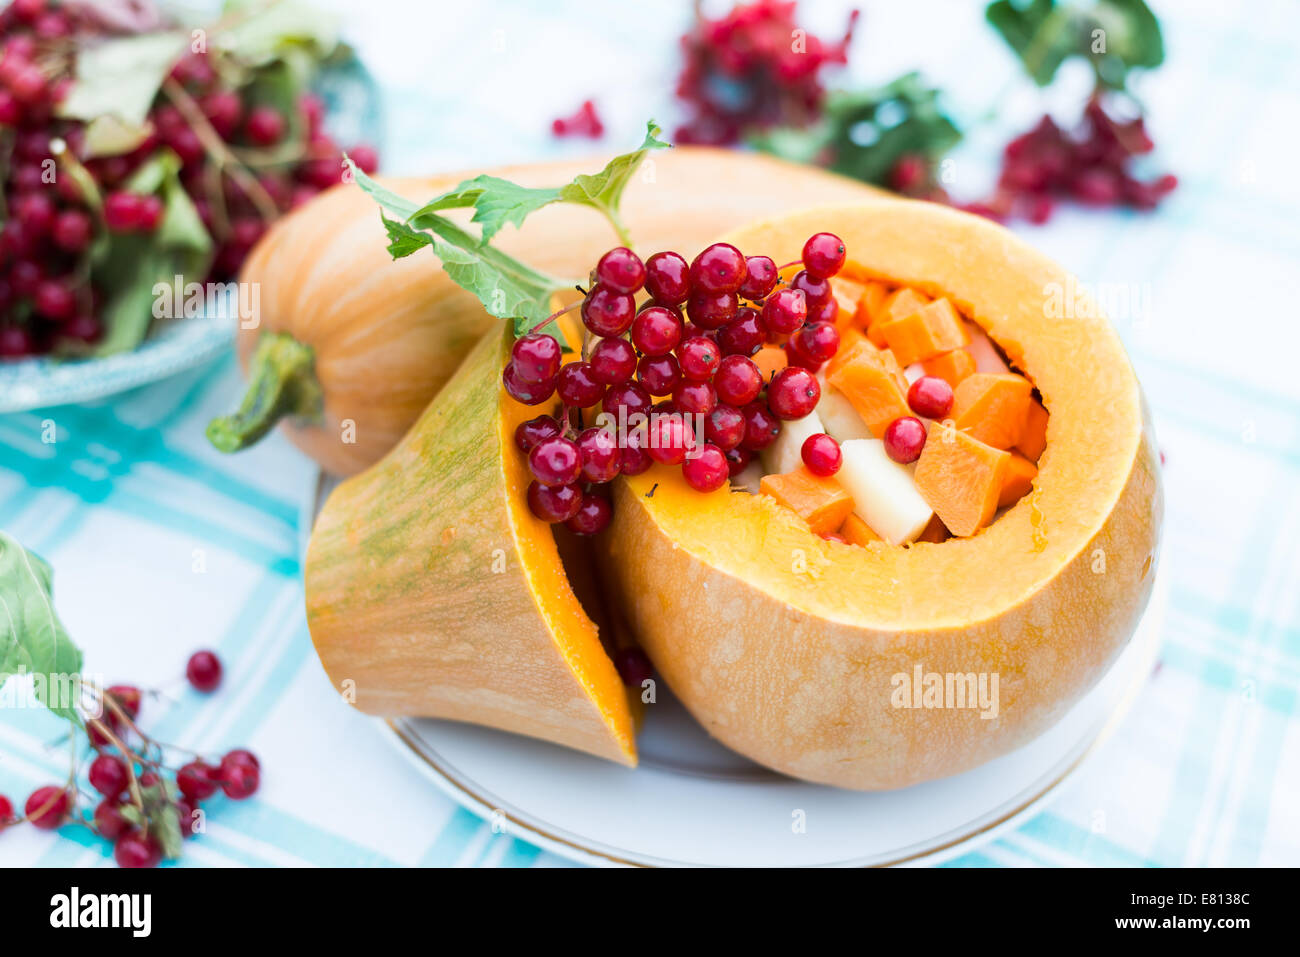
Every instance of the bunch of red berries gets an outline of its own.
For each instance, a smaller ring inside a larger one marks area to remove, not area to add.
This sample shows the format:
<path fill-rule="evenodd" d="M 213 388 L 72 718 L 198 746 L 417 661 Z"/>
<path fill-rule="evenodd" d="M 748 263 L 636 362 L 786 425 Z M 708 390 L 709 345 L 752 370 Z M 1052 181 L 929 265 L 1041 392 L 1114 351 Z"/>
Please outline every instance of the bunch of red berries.
<path fill-rule="evenodd" d="M 260 785 L 260 761 L 247 749 L 233 749 L 212 763 L 192 753 L 189 760 L 173 769 L 163 761 L 172 749 L 150 738 L 137 724 L 144 696 L 139 688 L 131 685 L 114 685 L 99 693 L 99 714 L 86 717 L 85 728 L 91 751 L 86 781 L 99 800 L 92 810 L 79 811 L 80 800 L 86 792 L 74 777 L 65 785 L 47 785 L 34 790 L 25 802 L 23 819 L 40 830 L 54 830 L 67 823 L 80 823 L 113 844 L 114 858 L 120 867 L 157 867 L 164 855 L 163 816 L 173 816 L 182 838 L 190 838 L 201 831 L 201 804 L 221 790 L 230 800 L 243 800 L 254 794 Z M 200 651 L 191 656 L 186 669 L 187 680 L 197 690 L 209 694 L 221 683 L 222 663 L 211 651 Z M 0 794 L 0 832 L 15 822 L 13 804 Z"/>
<path fill-rule="evenodd" d="M 722 487 L 777 437 L 782 421 L 808 416 L 821 396 L 815 371 L 838 350 L 837 305 L 829 281 L 845 263 L 845 245 L 833 234 L 819 232 L 804 244 L 801 270 L 781 285 L 777 265 L 768 256 L 748 256 L 725 242 L 709 246 L 690 263 L 676 252 L 658 252 L 644 262 L 624 246 L 610 250 L 598 261 L 592 287 L 580 305 L 583 324 L 594 339 L 586 359 L 562 364 L 560 343 L 548 333 L 534 332 L 517 339 L 502 377 L 507 392 L 518 401 L 535 406 L 558 396 L 564 410 L 559 417 L 542 415 L 520 425 L 515 436 L 534 479 L 527 492 L 534 515 L 551 523 L 564 522 L 579 534 L 594 534 L 609 524 L 612 506 L 596 489 L 619 475 L 639 475 L 656 462 L 681 467 L 686 482 L 703 493 Z M 791 364 L 766 381 L 751 356 L 766 344 L 783 343 Z M 599 407 L 606 425 L 581 428 L 571 422 L 575 411 Z M 636 295 L 644 289 L 649 295 L 638 307 Z"/>
<path fill-rule="evenodd" d="M 95 157 L 86 154 L 84 124 L 53 115 L 72 86 L 78 48 L 106 30 L 78 7 L 51 0 L 17 0 L 0 14 L 0 142 L 11 139 L 12 149 L 0 152 L 0 175 L 6 216 L 0 236 L 0 360 L 97 342 L 103 336 L 102 309 L 106 295 L 93 270 L 92 249 L 104 234 L 154 234 L 165 217 L 161 195 L 126 190 L 131 175 L 166 147 L 182 161 L 180 178 L 216 248 L 211 277 L 187 277 L 190 281 L 230 278 L 274 218 L 342 179 L 341 150 L 322 129 L 323 105 L 315 96 L 303 95 L 292 118 L 269 105 L 253 103 L 225 81 L 214 59 L 226 53 L 189 53 L 176 64 L 150 112 L 148 137 L 128 153 Z M 374 149 L 363 145 L 349 152 L 358 166 L 370 173 L 378 166 Z M 67 147 L 56 155 L 58 141 Z M 74 165 L 83 175 L 69 174 Z"/>
<path fill-rule="evenodd" d="M 800 28 L 794 19 L 796 2 L 762 1 L 734 6 L 721 20 L 698 18 L 691 32 L 681 38 L 686 61 L 677 83 L 677 95 L 693 107 L 694 117 L 676 132 L 676 142 L 721 145 L 737 142 L 746 131 L 774 126 L 804 126 L 819 115 L 826 92 L 820 76 L 827 65 L 847 63 L 847 51 L 859 13 L 854 9 L 842 40 L 828 43 Z"/>

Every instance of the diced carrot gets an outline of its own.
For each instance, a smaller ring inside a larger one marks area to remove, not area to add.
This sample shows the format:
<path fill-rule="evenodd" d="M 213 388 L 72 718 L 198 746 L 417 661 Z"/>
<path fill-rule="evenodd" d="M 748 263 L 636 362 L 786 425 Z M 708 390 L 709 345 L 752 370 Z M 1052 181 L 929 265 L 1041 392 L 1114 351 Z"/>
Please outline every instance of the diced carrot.
<path fill-rule="evenodd" d="M 765 346 L 751 357 L 760 370 L 764 383 L 769 382 L 774 374 L 788 365 L 788 358 L 784 350 L 777 346 Z"/>
<path fill-rule="evenodd" d="M 975 372 L 975 362 L 971 354 L 964 349 L 954 349 L 929 358 L 922 361 L 922 368 L 927 376 L 935 376 L 944 380 L 954 389 L 964 379 Z"/>
<path fill-rule="evenodd" d="M 938 421 L 931 422 L 926 443 L 917 462 L 913 477 L 918 491 L 952 534 L 963 537 L 972 535 L 990 522 L 997 508 L 1011 453 L 996 449 L 950 426 Z"/>
<path fill-rule="evenodd" d="M 874 435 L 883 435 L 886 428 L 894 419 L 911 414 L 906 401 L 908 385 L 901 369 L 891 353 L 877 350 L 860 344 L 852 355 L 827 376 L 830 384 L 847 397 Z"/>
<path fill-rule="evenodd" d="M 885 348 L 887 344 L 880 330 L 885 323 L 908 316 L 920 310 L 929 302 L 929 298 L 909 287 L 902 287 L 889 294 L 875 313 L 868 328 L 868 337 L 879 348 Z"/>
<path fill-rule="evenodd" d="M 827 375 L 833 372 L 854 356 L 859 349 L 864 348 L 875 350 L 865 335 L 857 329 L 851 327 L 841 332 L 841 338 L 839 347 L 835 355 L 828 362 L 826 366 Z"/>
<path fill-rule="evenodd" d="M 906 366 L 942 353 L 965 346 L 969 341 L 960 316 L 946 298 L 940 298 L 929 303 L 910 315 L 893 319 L 882 324 L 879 332 L 902 366 Z"/>
<path fill-rule="evenodd" d="M 915 540 L 919 542 L 941 543 L 952 536 L 937 514 L 932 516 L 925 528 Z"/>
<path fill-rule="evenodd" d="M 954 401 L 951 417 L 956 428 L 987 444 L 999 449 L 1010 449 L 1019 442 L 1029 411 L 1029 404 L 1032 400 L 1032 386 L 1025 378 L 1013 373 L 1002 374 L 974 373 L 960 382 L 954 392 Z"/>
<path fill-rule="evenodd" d="M 1027 458 L 1015 451 L 1010 451 L 1010 458 L 997 505 L 1001 507 L 1012 505 L 1029 492 L 1038 472 L 1036 465 Z"/>
<path fill-rule="evenodd" d="M 884 283 L 872 281 L 867 283 L 862 294 L 857 303 L 854 318 L 854 324 L 864 330 L 869 327 L 875 316 L 880 310 L 889 293 L 888 288 Z"/>
<path fill-rule="evenodd" d="M 1046 444 L 1046 431 L 1049 414 L 1039 401 L 1031 398 L 1029 407 L 1022 433 L 1015 447 L 1029 460 L 1036 463 L 1041 456 Z"/>
<path fill-rule="evenodd" d="M 772 497 L 807 521 L 814 533 L 820 535 L 837 532 L 854 508 L 853 499 L 834 479 L 816 476 L 803 465 L 790 473 L 765 475 L 760 482 L 760 491 Z"/>
<path fill-rule="evenodd" d="M 881 541 L 880 536 L 875 533 L 865 521 L 855 514 L 850 514 L 840 529 L 839 534 L 852 544 L 863 546 L 872 541 Z"/>
<path fill-rule="evenodd" d="M 833 296 L 837 302 L 839 309 L 835 325 L 840 331 L 852 327 L 857 308 L 858 301 L 865 292 L 865 288 L 862 284 L 837 276 L 830 281 Z"/>

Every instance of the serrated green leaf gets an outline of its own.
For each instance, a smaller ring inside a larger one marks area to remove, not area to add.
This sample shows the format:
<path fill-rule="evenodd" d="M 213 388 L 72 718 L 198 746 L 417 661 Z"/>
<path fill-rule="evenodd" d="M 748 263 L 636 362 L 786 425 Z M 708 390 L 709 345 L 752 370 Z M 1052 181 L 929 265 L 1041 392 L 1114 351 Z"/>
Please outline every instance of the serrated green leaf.
<path fill-rule="evenodd" d="M 179 812 L 174 802 L 174 798 L 162 784 L 155 784 L 140 790 L 149 832 L 157 842 L 165 858 L 174 859 L 181 857 L 183 846 L 183 838 L 180 826 Z"/>
<path fill-rule="evenodd" d="M 26 549 L 7 533 L 0 531 L 0 684 L 22 669 L 28 674 L 45 676 L 35 686 L 37 699 L 56 714 L 70 721 L 78 721 L 73 703 L 52 700 L 49 694 L 51 688 L 68 686 L 72 677 L 81 673 L 82 653 L 70 638 L 54 609 L 52 595 L 52 571 L 47 563 Z"/>
<path fill-rule="evenodd" d="M 402 258 L 432 244 L 433 240 L 427 233 L 413 229 L 404 222 L 388 218 L 381 210 L 381 218 L 389 237 L 388 251 L 394 259 Z"/>
<path fill-rule="evenodd" d="M 485 174 L 463 182 L 447 193 L 431 201 L 414 214 L 413 220 L 422 215 L 455 208 L 474 208 L 472 222 L 480 224 L 482 242 L 489 242 L 502 227 L 510 223 L 518 228 L 531 213 L 560 200 L 562 191 L 557 188 L 536 188 L 524 187 L 507 180 Z"/>
<path fill-rule="evenodd" d="M 563 201 L 590 206 L 599 210 L 611 220 L 625 242 L 627 238 L 621 223 L 619 208 L 624 190 L 649 151 L 670 148 L 670 144 L 658 139 L 662 129 L 652 120 L 647 123 L 646 135 L 640 147 L 635 151 L 615 157 L 599 173 L 579 175 L 572 183 L 560 188 L 560 197 Z"/>
<path fill-rule="evenodd" d="M 112 38 L 82 49 L 76 60 L 76 75 L 72 88 L 55 110 L 59 116 L 90 122 L 100 116 L 112 115 L 131 128 L 143 126 L 150 108 L 171 67 L 187 48 L 189 34 L 179 31 Z"/>

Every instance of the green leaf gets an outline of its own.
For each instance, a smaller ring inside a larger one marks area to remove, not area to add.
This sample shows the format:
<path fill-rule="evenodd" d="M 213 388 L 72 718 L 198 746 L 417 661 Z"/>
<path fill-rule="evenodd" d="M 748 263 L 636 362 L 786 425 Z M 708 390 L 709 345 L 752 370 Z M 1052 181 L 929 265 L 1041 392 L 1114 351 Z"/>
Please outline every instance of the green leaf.
<path fill-rule="evenodd" d="M 231 52 L 246 64 L 259 65 L 282 59 L 296 51 L 306 52 L 313 59 L 321 59 L 331 54 L 339 44 L 339 22 L 337 18 L 313 4 L 296 0 L 279 0 L 269 3 L 264 0 L 229 0 L 224 6 L 222 20 L 231 22 L 230 26 L 214 32 L 212 44 Z"/>
<path fill-rule="evenodd" d="M 421 215 L 456 208 L 474 208 L 472 222 L 480 224 L 482 242 L 489 242 L 506 223 L 519 227 L 530 213 L 561 200 L 561 190 L 557 188 L 534 188 L 524 187 L 507 180 L 485 174 L 461 183 L 454 189 L 431 201 L 414 214 L 412 219 L 417 221 Z"/>
<path fill-rule="evenodd" d="M 0 530 L 0 685 L 21 668 L 29 674 L 44 676 L 45 681 L 36 683 L 37 698 L 54 713 L 76 723 L 78 719 L 72 703 L 63 703 L 50 699 L 49 690 L 53 687 L 67 687 L 72 676 L 79 674 L 82 664 L 82 653 L 71 640 L 52 606 L 52 571 L 47 563 L 21 546 L 14 538 Z"/>
<path fill-rule="evenodd" d="M 149 833 L 154 837 L 166 858 L 175 859 L 181 857 L 183 846 L 183 840 L 178 809 L 174 802 L 175 795 L 168 792 L 161 782 L 141 789 L 141 794 L 148 826 Z"/>
<path fill-rule="evenodd" d="M 171 67 L 187 48 L 188 35 L 179 31 L 113 38 L 83 49 L 76 58 L 76 78 L 71 90 L 55 111 L 61 116 L 89 122 L 106 115 L 115 117 L 128 127 L 141 127 L 156 96 Z"/>
<path fill-rule="evenodd" d="M 413 253 L 426 246 L 432 245 L 433 241 L 432 237 L 426 233 L 414 229 L 403 222 L 391 219 L 384 215 L 381 210 L 381 218 L 389 237 L 388 251 L 394 259 L 402 258 Z"/>
<path fill-rule="evenodd" d="M 1057 7 L 1055 0 L 1031 0 L 1027 3 L 1016 3 L 1011 0 L 998 0 L 988 5 L 985 12 L 986 18 L 1019 57 L 1026 72 L 1038 86 L 1049 85 L 1060 66 L 1076 47 L 1071 29 L 1073 17 L 1070 7 Z"/>
<path fill-rule="evenodd" d="M 624 242 L 628 241 L 619 216 L 619 208 L 623 192 L 647 154 L 652 150 L 670 148 L 670 144 L 658 139 L 662 129 L 652 120 L 647 123 L 646 135 L 640 147 L 635 151 L 615 157 L 598 173 L 578 176 L 569 184 L 560 189 L 560 198 L 564 201 L 593 207 L 605 214 L 615 226 Z"/>

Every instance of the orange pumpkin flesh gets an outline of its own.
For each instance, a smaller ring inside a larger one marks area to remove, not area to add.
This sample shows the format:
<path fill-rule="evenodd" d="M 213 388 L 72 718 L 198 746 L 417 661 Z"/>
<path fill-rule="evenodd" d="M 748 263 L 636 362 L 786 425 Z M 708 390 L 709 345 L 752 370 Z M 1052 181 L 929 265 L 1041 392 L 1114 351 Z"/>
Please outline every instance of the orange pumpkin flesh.
<path fill-rule="evenodd" d="M 1043 289 L 1067 287 L 1068 274 L 993 223 L 932 204 L 882 200 L 856 206 L 811 211 L 756 225 L 726 237 L 734 245 L 785 261 L 796 258 L 806 237 L 823 229 L 843 237 L 850 254 L 872 277 L 948 298 L 992 337 L 1037 386 L 1051 415 L 1034 491 L 973 537 L 899 548 L 853 546 L 822 540 L 795 515 L 766 496 L 696 492 L 663 466 L 618 483 L 612 529 L 602 540 L 618 603 L 662 676 L 703 726 L 727 746 L 767 766 L 806 779 L 859 790 L 896 788 L 961 772 L 1009 751 L 1050 725 L 1099 678 L 1127 642 L 1149 597 L 1163 505 L 1156 456 L 1139 386 L 1117 336 L 1104 319 L 1049 319 L 1042 305 Z M 901 709 L 891 706 L 891 676 L 910 673 L 919 664 L 929 673 L 998 673 L 1001 708 L 993 721 L 970 709 Z"/>

